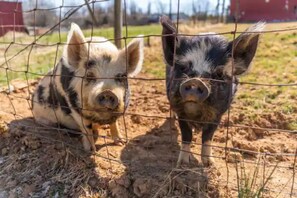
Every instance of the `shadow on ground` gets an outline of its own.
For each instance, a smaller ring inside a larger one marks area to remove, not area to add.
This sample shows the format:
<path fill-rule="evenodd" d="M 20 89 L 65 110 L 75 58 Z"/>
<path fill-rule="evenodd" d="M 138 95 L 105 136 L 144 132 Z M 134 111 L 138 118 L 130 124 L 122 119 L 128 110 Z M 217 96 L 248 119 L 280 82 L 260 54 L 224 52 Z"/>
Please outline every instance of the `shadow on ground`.
<path fill-rule="evenodd" d="M 95 195 L 104 196 L 107 192 L 106 188 L 107 181 L 99 176 L 95 171 L 96 167 L 92 156 L 82 151 L 81 144 L 79 138 L 69 138 L 68 135 L 62 134 L 58 130 L 48 128 L 35 124 L 33 118 L 24 118 L 26 119 L 15 120 L 9 123 L 7 131 L 3 128 L 0 138 L 0 197 L 61 197 L 66 195 L 70 197 L 78 197 L 83 194 L 84 196 L 89 190 Z"/>
<path fill-rule="evenodd" d="M 140 197 L 208 197 L 211 193 L 212 197 L 218 197 L 218 190 L 214 187 L 210 181 L 209 175 L 210 171 L 204 168 L 196 162 L 192 167 L 177 169 L 175 168 L 180 146 L 179 148 L 177 141 L 178 131 L 175 125 L 166 120 L 160 127 L 153 128 L 152 130 L 143 135 L 133 138 L 122 151 L 120 158 L 125 166 L 125 173 L 119 178 L 111 182 L 109 186 L 112 195 L 119 198 Z"/>

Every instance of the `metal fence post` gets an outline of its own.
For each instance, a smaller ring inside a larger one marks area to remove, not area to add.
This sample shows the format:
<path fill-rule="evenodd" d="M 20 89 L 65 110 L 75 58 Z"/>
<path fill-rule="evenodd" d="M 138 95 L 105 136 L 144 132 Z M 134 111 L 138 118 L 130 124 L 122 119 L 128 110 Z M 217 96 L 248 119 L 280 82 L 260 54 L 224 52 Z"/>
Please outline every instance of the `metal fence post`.
<path fill-rule="evenodd" d="M 122 21 L 123 23 L 122 16 L 123 18 L 122 11 L 122 0 L 115 0 L 114 7 L 114 33 L 115 45 L 119 48 L 121 48 L 121 39 L 119 38 L 122 38 Z"/>

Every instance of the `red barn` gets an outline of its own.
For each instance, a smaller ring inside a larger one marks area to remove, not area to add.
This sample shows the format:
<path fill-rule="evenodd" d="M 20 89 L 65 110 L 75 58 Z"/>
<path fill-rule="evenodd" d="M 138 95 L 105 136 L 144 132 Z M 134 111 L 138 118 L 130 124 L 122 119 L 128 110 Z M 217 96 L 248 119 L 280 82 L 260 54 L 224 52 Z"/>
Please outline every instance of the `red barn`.
<path fill-rule="evenodd" d="M 0 36 L 2 36 L 9 31 L 26 31 L 24 24 L 22 12 L 22 3 L 20 2 L 14 2 L 0 1 Z"/>
<path fill-rule="evenodd" d="M 233 19 L 237 18 L 238 22 L 252 22 L 261 20 L 268 21 L 290 21 L 297 20 L 297 0 L 231 0 L 230 9 L 230 15 Z"/>

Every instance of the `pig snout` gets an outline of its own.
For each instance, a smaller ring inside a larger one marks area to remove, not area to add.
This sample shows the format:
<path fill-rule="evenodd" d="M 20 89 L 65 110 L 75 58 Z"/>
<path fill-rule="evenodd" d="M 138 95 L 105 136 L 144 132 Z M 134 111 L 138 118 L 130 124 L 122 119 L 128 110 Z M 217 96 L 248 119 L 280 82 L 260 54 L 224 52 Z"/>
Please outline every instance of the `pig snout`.
<path fill-rule="evenodd" d="M 208 87 L 201 79 L 197 78 L 193 78 L 188 80 L 187 80 L 181 84 L 180 89 L 180 93 L 184 102 L 202 102 L 206 100 L 210 93 L 210 91 Z"/>
<path fill-rule="evenodd" d="M 117 96 L 110 90 L 106 90 L 102 92 L 97 96 L 97 101 L 99 105 L 109 110 L 113 110 L 119 105 L 119 101 Z"/>

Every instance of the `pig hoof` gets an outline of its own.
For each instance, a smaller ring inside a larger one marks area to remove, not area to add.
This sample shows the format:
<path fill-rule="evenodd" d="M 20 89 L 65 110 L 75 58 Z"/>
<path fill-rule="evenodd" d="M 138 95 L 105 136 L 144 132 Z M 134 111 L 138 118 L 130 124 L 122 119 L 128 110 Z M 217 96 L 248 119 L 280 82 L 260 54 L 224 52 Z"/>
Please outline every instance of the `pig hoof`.
<path fill-rule="evenodd" d="M 209 166 L 213 166 L 215 162 L 213 158 L 214 157 L 203 157 L 202 160 L 203 165 L 207 167 Z"/>
<path fill-rule="evenodd" d="M 83 147 L 85 151 L 91 151 L 92 149 L 92 148 L 89 142 L 85 139 L 83 139 Z"/>
<path fill-rule="evenodd" d="M 178 168 L 183 164 L 190 164 L 190 162 L 195 160 L 195 159 L 192 153 L 181 151 L 179 155 L 179 157 L 177 163 L 177 168 Z"/>
<path fill-rule="evenodd" d="M 91 149 L 90 145 L 83 145 L 85 151 L 91 151 Z"/>
<path fill-rule="evenodd" d="M 121 146 L 125 144 L 124 140 L 120 139 L 122 138 L 116 137 L 118 138 L 113 138 L 115 146 L 116 145 L 117 145 Z"/>

